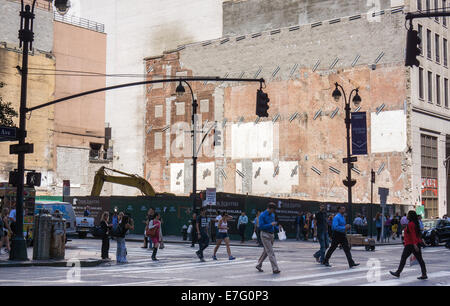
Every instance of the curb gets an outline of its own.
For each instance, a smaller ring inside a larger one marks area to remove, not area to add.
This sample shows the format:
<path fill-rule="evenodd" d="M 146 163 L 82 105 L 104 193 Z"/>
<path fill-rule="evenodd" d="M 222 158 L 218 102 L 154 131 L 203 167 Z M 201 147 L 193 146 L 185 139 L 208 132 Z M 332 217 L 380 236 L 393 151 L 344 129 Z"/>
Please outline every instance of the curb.
<path fill-rule="evenodd" d="M 73 261 L 66 260 L 44 261 L 8 261 L 6 262 L 0 262 L 0 268 L 19 267 L 35 267 L 33 266 L 42 267 L 72 267 Z M 87 260 L 80 260 L 80 267 L 93 267 L 97 266 L 106 262 L 107 261 L 101 260 L 93 259 Z"/>

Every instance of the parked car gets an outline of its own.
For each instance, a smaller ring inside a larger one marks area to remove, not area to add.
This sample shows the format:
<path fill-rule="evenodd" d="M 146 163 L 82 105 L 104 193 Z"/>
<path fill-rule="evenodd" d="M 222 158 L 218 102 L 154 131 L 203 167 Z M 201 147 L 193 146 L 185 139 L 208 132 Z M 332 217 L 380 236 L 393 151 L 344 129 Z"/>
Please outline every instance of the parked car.
<path fill-rule="evenodd" d="M 426 245 L 436 246 L 443 242 L 446 242 L 450 240 L 450 221 L 442 219 L 426 219 L 428 220 L 423 220 L 424 228 L 422 236 L 424 241 Z"/>

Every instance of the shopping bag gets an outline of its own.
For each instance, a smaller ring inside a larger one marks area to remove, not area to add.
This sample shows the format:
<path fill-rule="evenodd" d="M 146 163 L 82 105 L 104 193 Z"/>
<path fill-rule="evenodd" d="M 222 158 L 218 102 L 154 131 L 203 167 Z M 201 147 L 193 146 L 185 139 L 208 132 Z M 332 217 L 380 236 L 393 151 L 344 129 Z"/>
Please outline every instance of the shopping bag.
<path fill-rule="evenodd" d="M 189 226 L 187 230 L 187 232 L 189 235 L 192 231 L 192 227 L 193 228 L 192 224 L 190 225 Z"/>
<path fill-rule="evenodd" d="M 255 231 L 252 236 L 252 240 L 256 240 L 257 239 L 257 235 Z"/>
<path fill-rule="evenodd" d="M 278 236 L 279 240 L 286 240 L 286 232 L 281 228 L 278 233 Z"/>
<path fill-rule="evenodd" d="M 411 255 L 410 258 L 410 266 L 417 265 L 418 263 L 418 262 L 417 258 L 413 255 Z"/>

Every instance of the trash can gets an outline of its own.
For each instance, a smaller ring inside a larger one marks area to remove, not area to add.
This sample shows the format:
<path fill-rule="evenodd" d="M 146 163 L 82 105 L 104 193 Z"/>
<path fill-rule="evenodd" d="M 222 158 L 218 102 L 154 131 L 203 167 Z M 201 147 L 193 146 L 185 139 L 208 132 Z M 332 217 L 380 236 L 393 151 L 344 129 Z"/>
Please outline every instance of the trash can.
<path fill-rule="evenodd" d="M 52 228 L 51 232 L 50 253 L 50 259 L 65 259 L 65 242 L 66 236 L 65 227 L 66 221 L 63 217 L 62 213 L 58 212 L 55 212 L 52 217 Z"/>
<path fill-rule="evenodd" d="M 49 211 L 44 209 L 40 209 L 38 214 L 34 217 L 33 242 L 33 260 L 45 260 L 50 258 L 50 245 L 51 241 L 52 221 L 52 217 L 49 213 Z"/>

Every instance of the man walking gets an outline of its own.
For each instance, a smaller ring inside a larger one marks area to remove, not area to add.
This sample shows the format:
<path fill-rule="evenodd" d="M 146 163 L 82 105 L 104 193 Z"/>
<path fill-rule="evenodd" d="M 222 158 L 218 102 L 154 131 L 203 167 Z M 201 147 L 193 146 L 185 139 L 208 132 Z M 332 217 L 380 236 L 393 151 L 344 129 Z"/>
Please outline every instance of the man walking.
<path fill-rule="evenodd" d="M 241 237 L 241 243 L 244 243 L 245 239 L 245 232 L 246 226 L 248 222 L 248 218 L 243 210 L 241 213 L 241 216 L 239 217 L 237 226 L 238 226 L 239 233 Z"/>
<path fill-rule="evenodd" d="M 352 258 L 347 238 L 346 237 L 346 230 L 351 228 L 350 224 L 346 224 L 344 216 L 345 210 L 345 206 L 342 205 L 338 207 L 338 213 L 334 218 L 332 224 L 332 228 L 333 232 L 332 237 L 332 242 L 330 247 L 327 252 L 324 260 L 323 265 L 330 267 L 329 260 L 333 253 L 340 244 L 342 246 L 346 256 L 350 268 L 354 267 L 359 265 L 359 263 L 355 263 Z"/>
<path fill-rule="evenodd" d="M 357 217 L 354 219 L 353 224 L 355 226 L 357 234 L 362 234 L 362 231 L 363 221 L 360 215 L 361 214 L 357 214 Z"/>
<path fill-rule="evenodd" d="M 316 218 L 317 238 L 318 239 L 320 246 L 320 250 L 316 252 L 313 256 L 315 257 L 316 261 L 322 263 L 324 262 L 325 252 L 329 245 L 327 215 L 325 211 L 325 207 L 322 203 L 322 205 L 320 205 L 320 211 L 316 214 Z"/>
<path fill-rule="evenodd" d="M 259 228 L 261 232 L 261 238 L 264 249 L 256 267 L 259 272 L 263 272 L 262 267 L 264 261 L 268 256 L 272 266 L 273 273 L 276 274 L 280 273 L 275 256 L 273 249 L 274 237 L 274 231 L 278 229 L 277 222 L 275 222 L 275 214 L 276 204 L 270 201 L 266 210 L 260 215 L 259 220 Z"/>
<path fill-rule="evenodd" d="M 203 251 L 208 247 L 209 243 L 209 239 L 208 232 L 209 224 L 208 219 L 206 216 L 206 210 L 204 206 L 200 210 L 200 214 L 197 218 L 196 224 L 196 228 L 198 236 L 199 249 L 196 253 L 200 260 L 200 261 L 204 262 L 204 256 Z"/>

